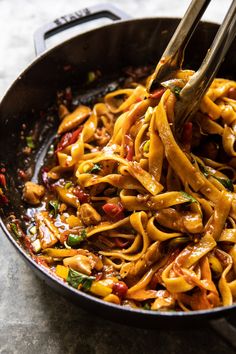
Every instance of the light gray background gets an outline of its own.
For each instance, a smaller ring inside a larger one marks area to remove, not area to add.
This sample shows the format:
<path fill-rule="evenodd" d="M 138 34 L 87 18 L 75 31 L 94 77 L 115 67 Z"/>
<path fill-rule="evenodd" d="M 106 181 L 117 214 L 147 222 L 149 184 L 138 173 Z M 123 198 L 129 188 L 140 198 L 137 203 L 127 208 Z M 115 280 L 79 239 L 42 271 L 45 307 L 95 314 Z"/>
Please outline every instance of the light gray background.
<path fill-rule="evenodd" d="M 25 264 L 2 233 L 0 233 L 0 353 L 8 354 L 15 353 L 19 354 L 44 353 L 76 353 L 87 354 L 126 353 L 130 354 L 137 353 L 207 353 L 233 353 L 226 344 L 209 329 L 184 332 L 179 330 L 173 331 L 152 331 L 136 329 L 109 322 L 98 318 L 73 305 L 46 286 L 37 278 Z M 65 14 L 99 3 L 97 0 L 55 0 L 0 0 L 0 97 L 20 72 L 34 57 L 32 34 L 39 26 Z M 115 4 L 134 17 L 157 16 L 167 16 L 178 17 L 182 16 L 190 1 L 186 0 L 127 0 L 113 1 L 107 1 Z M 229 0 L 213 0 L 204 18 L 211 21 L 220 22 L 225 14 L 230 2 Z M 80 29 L 75 29 L 72 34 L 79 33 Z"/>

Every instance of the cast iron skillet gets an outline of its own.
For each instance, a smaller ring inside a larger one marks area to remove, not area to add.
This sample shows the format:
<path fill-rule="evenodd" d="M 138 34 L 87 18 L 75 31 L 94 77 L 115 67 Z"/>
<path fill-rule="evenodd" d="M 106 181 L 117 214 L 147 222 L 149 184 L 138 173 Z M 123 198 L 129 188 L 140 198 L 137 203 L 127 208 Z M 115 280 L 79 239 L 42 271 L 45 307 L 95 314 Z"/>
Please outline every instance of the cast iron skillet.
<path fill-rule="evenodd" d="M 236 304 L 229 307 L 222 307 L 211 310 L 185 313 L 144 311 L 126 308 L 107 303 L 88 294 L 77 291 L 71 287 L 55 278 L 31 259 L 25 250 L 9 231 L 6 226 L 8 216 L 12 211 L 18 216 L 21 211 L 20 206 L 21 193 L 18 187 L 19 181 L 16 170 L 22 165 L 22 160 L 16 153 L 20 143 L 19 131 L 23 123 L 32 124 L 38 119 L 39 113 L 46 109 L 55 102 L 56 92 L 60 89 L 72 85 L 79 87 L 80 81 L 84 74 L 99 67 L 104 76 L 120 72 L 121 68 L 129 65 L 136 66 L 157 62 L 171 37 L 180 19 L 160 18 L 130 19 L 124 13 L 109 5 L 103 5 L 82 10 L 60 18 L 36 32 L 35 37 L 35 45 L 37 57 L 15 81 L 4 96 L 0 105 L 0 162 L 4 163 L 7 169 L 10 186 L 10 206 L 6 209 L 2 208 L 0 222 L 3 232 L 15 247 L 27 263 L 46 283 L 84 308 L 113 320 L 144 327 L 174 327 L 193 326 L 208 323 L 206 320 L 214 319 L 236 313 Z M 211 23 L 200 23 L 187 49 L 185 59 L 186 67 L 197 69 L 216 33 L 218 25 Z M 49 50 L 45 51 L 45 39 L 66 28 L 102 17 L 106 17 L 114 21 L 114 23 L 92 30 L 74 37 Z M 219 76 L 236 78 L 236 40 L 232 46 L 227 57 L 220 70 Z M 39 150 L 34 158 L 41 164 L 43 155 L 49 139 L 45 132 L 44 139 Z M 64 70 L 69 65 L 71 70 Z"/>

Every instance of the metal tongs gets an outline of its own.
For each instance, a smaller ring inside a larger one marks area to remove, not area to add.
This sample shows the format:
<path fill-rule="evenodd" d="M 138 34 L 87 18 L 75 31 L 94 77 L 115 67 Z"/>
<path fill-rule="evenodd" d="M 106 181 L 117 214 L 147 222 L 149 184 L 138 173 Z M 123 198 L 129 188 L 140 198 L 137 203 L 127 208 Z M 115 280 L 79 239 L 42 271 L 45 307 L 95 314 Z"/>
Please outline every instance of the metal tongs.
<path fill-rule="evenodd" d="M 213 42 L 206 55 L 200 67 L 181 90 L 175 106 L 175 115 L 173 127 L 176 137 L 180 137 L 184 123 L 190 120 L 199 107 L 201 99 L 213 80 L 236 34 L 236 0 L 233 0 L 231 5 L 215 37 Z M 156 68 L 150 79 L 147 89 L 150 93 L 161 85 L 162 82 L 168 80 L 173 72 L 181 68 L 184 57 L 184 51 L 197 25 L 211 0 L 193 0 L 171 39 Z"/>

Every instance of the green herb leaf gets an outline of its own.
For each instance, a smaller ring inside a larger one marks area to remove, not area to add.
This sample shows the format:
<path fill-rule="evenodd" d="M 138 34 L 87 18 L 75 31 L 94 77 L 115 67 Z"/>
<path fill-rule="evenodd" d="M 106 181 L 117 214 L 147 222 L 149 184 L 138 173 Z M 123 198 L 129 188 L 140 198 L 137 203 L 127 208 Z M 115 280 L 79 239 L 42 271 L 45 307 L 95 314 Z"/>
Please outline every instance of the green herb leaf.
<path fill-rule="evenodd" d="M 101 169 L 100 165 L 98 164 L 94 164 L 94 165 L 90 171 L 90 173 L 96 173 L 100 171 Z"/>
<path fill-rule="evenodd" d="M 81 235 L 75 234 L 70 234 L 68 235 L 67 244 L 72 247 L 75 246 L 79 245 L 80 243 L 86 239 L 87 235 L 86 231 L 87 230 L 83 229 L 80 234 Z"/>
<path fill-rule="evenodd" d="M 180 95 L 180 93 L 182 89 L 181 87 L 175 86 L 172 91 L 175 95 L 178 99 Z"/>
<path fill-rule="evenodd" d="M 12 222 L 11 224 L 10 222 L 10 227 L 12 231 L 15 235 L 17 238 L 23 237 L 22 236 L 22 231 L 17 224 Z"/>
<path fill-rule="evenodd" d="M 199 163 L 199 168 L 201 172 L 202 172 L 205 177 L 208 177 L 209 176 L 209 172 L 207 170 L 204 165 L 200 164 Z"/>
<path fill-rule="evenodd" d="M 146 154 L 147 153 L 149 152 L 150 144 L 150 140 L 147 140 L 143 146 L 143 150 Z"/>
<path fill-rule="evenodd" d="M 77 289 L 80 284 L 82 285 L 82 289 L 88 291 L 91 287 L 93 280 L 95 280 L 95 277 L 91 276 L 88 276 L 78 272 L 70 268 L 67 279 L 67 282 L 73 287 Z"/>
<path fill-rule="evenodd" d="M 32 136 L 28 136 L 27 138 L 26 136 L 26 140 L 27 146 L 33 149 L 35 148 L 35 146 Z"/>
<path fill-rule="evenodd" d="M 150 304 L 146 303 L 145 304 L 143 307 L 144 310 L 150 310 L 151 308 Z"/>
<path fill-rule="evenodd" d="M 59 201 L 57 200 L 52 200 L 50 201 L 49 202 L 49 208 L 51 209 L 50 214 L 51 216 L 56 217 L 57 217 L 59 208 Z"/>
<path fill-rule="evenodd" d="M 72 186 L 72 182 L 70 181 L 66 183 L 64 187 L 66 188 L 64 189 L 68 189 Z"/>
<path fill-rule="evenodd" d="M 227 178 L 226 179 L 224 178 L 217 177 L 214 175 L 211 176 L 213 177 L 221 183 L 228 191 L 233 192 L 234 190 L 234 188 L 232 180 Z"/>
<path fill-rule="evenodd" d="M 181 193 L 187 200 L 187 202 L 196 203 L 198 202 L 194 197 L 187 193 L 183 191 L 181 191 Z"/>

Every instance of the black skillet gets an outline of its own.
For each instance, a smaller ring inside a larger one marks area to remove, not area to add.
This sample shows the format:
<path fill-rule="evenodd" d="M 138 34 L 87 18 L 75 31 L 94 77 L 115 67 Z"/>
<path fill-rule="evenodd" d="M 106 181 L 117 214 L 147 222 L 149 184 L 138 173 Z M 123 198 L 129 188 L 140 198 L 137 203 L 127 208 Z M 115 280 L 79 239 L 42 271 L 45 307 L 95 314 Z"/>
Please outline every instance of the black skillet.
<path fill-rule="evenodd" d="M 21 147 L 20 131 L 23 124 L 31 126 L 40 121 L 51 106 L 48 114 L 53 116 L 53 105 L 58 90 L 70 86 L 79 87 L 86 72 L 99 68 L 105 77 L 112 77 L 117 76 L 122 68 L 130 65 L 135 66 L 141 66 L 147 64 L 154 64 L 158 61 L 173 33 L 180 19 L 159 18 L 131 19 L 121 11 L 109 5 L 102 5 L 82 10 L 60 18 L 38 30 L 35 35 L 35 46 L 37 57 L 15 81 L 2 99 L 0 106 L 0 161 L 7 171 L 9 207 L 1 207 L 1 218 L 0 222 L 3 232 L 31 268 L 49 285 L 84 308 L 101 315 L 112 320 L 143 327 L 154 328 L 179 327 L 192 327 L 198 325 L 208 325 L 208 320 L 236 315 L 236 304 L 229 307 L 222 307 L 211 310 L 185 313 L 181 312 L 158 312 L 139 310 L 122 307 L 107 303 L 88 294 L 77 291 L 71 287 L 55 278 L 42 267 L 34 262 L 20 243 L 6 227 L 9 214 L 14 213 L 17 217 L 24 210 L 21 204 L 21 194 L 19 172 L 25 162 L 18 152 Z M 200 23 L 187 48 L 185 58 L 185 67 L 197 69 L 213 39 L 218 27 L 216 23 Z M 104 17 L 111 19 L 113 23 L 76 36 L 64 42 L 49 50 L 45 51 L 45 40 L 49 37 L 70 27 Z M 236 41 L 234 41 L 225 60 L 220 69 L 218 76 L 236 78 Z M 32 159 L 39 162 L 35 165 L 34 177 L 35 179 L 50 139 L 50 132 L 56 130 L 51 123 L 51 130 L 43 129 L 44 123 L 40 129 L 42 130 L 41 139 L 37 152 Z M 214 322 L 213 327 L 222 334 L 232 338 L 233 327 L 225 327 L 227 322 L 224 318 Z M 222 320 L 224 325 L 223 330 L 221 324 Z"/>

